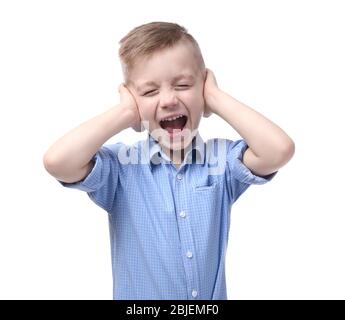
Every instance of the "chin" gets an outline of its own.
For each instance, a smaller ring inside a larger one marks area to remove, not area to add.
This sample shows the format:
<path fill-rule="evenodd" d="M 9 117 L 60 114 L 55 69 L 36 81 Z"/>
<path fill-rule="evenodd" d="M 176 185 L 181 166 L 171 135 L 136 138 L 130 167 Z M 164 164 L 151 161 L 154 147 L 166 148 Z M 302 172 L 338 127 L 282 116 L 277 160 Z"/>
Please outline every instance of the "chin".
<path fill-rule="evenodd" d="M 178 132 L 176 135 L 172 135 L 166 132 L 160 136 L 160 139 L 158 140 L 161 145 L 167 149 L 174 151 L 179 151 L 184 149 L 189 146 L 192 140 L 195 135 L 192 131 L 186 128 L 182 132 Z"/>
<path fill-rule="evenodd" d="M 179 142 L 172 142 L 161 140 L 160 143 L 163 147 L 172 151 L 179 151 L 185 149 L 185 148 L 187 145 L 187 144 Z"/>

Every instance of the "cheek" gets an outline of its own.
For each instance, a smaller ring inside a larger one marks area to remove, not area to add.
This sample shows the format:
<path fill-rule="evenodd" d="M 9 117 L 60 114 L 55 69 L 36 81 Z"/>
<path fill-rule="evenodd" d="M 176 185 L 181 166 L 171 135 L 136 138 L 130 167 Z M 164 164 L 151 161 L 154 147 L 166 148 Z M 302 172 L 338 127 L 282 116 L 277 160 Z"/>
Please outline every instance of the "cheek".
<path fill-rule="evenodd" d="M 202 98 L 202 91 L 200 94 L 200 91 L 195 89 L 196 90 L 191 90 L 181 91 L 179 94 L 180 99 L 186 103 L 190 104 L 194 104 L 199 102 Z"/>
<path fill-rule="evenodd" d="M 204 108 L 204 99 L 202 93 L 198 92 L 194 92 L 190 94 L 186 94 L 183 99 L 184 103 L 191 109 L 193 110 L 193 114 L 194 113 L 202 112 Z"/>
<path fill-rule="evenodd" d="M 138 100 L 138 107 L 140 115 L 142 120 L 147 120 L 151 121 L 154 118 L 155 114 L 155 104 L 151 102 L 140 100 Z"/>

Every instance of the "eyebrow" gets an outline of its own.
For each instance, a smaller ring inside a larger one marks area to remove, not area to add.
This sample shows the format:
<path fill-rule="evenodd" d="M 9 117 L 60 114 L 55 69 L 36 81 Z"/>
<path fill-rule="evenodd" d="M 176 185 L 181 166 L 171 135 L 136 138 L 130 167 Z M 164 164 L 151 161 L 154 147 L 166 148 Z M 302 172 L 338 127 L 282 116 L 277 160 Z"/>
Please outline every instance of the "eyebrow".
<path fill-rule="evenodd" d="M 181 75 L 174 77 L 173 80 L 174 82 L 183 79 L 191 80 L 193 81 L 195 79 L 194 76 L 193 76 L 189 74 L 181 74 Z M 137 86 L 137 90 L 139 91 L 143 89 L 146 86 L 151 86 L 149 85 L 158 86 L 154 81 L 147 81 Z"/>

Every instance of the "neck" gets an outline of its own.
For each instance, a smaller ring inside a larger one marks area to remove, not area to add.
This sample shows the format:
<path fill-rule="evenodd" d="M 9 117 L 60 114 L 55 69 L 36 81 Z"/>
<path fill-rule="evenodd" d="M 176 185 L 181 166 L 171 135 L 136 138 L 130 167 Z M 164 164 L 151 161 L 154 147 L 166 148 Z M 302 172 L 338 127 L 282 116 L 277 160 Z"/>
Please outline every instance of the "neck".
<path fill-rule="evenodd" d="M 171 158 L 173 163 L 177 168 L 178 169 L 180 167 L 184 159 L 184 149 L 180 150 L 178 150 L 176 151 L 170 150 L 170 160 Z"/>
<path fill-rule="evenodd" d="M 167 149 L 163 147 L 162 148 L 165 154 L 169 156 L 175 166 L 178 168 L 180 167 L 184 159 L 185 154 L 185 150 L 184 149 L 178 150 Z"/>

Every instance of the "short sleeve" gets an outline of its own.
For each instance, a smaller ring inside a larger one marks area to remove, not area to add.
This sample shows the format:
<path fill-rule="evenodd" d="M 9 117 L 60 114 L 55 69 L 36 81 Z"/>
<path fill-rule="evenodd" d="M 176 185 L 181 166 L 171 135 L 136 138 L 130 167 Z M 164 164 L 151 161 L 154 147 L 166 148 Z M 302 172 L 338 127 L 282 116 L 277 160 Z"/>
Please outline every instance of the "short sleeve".
<path fill-rule="evenodd" d="M 118 158 L 118 152 L 122 145 L 120 142 L 115 144 L 102 146 L 97 152 L 92 159 L 94 165 L 90 173 L 81 181 L 73 183 L 68 183 L 57 180 L 65 187 L 76 189 L 87 192 L 87 193 L 91 200 L 108 212 L 112 209 L 119 178 L 119 168 L 120 164 Z"/>
<path fill-rule="evenodd" d="M 275 176 L 278 171 L 264 177 L 255 175 L 243 164 L 243 155 L 248 147 L 247 143 L 243 139 L 239 139 L 241 140 L 233 141 L 227 140 L 226 170 L 226 177 L 227 189 L 228 195 L 232 204 L 238 199 L 240 195 L 246 191 L 250 185 L 255 184 L 259 185 L 264 184 L 271 180 Z"/>

